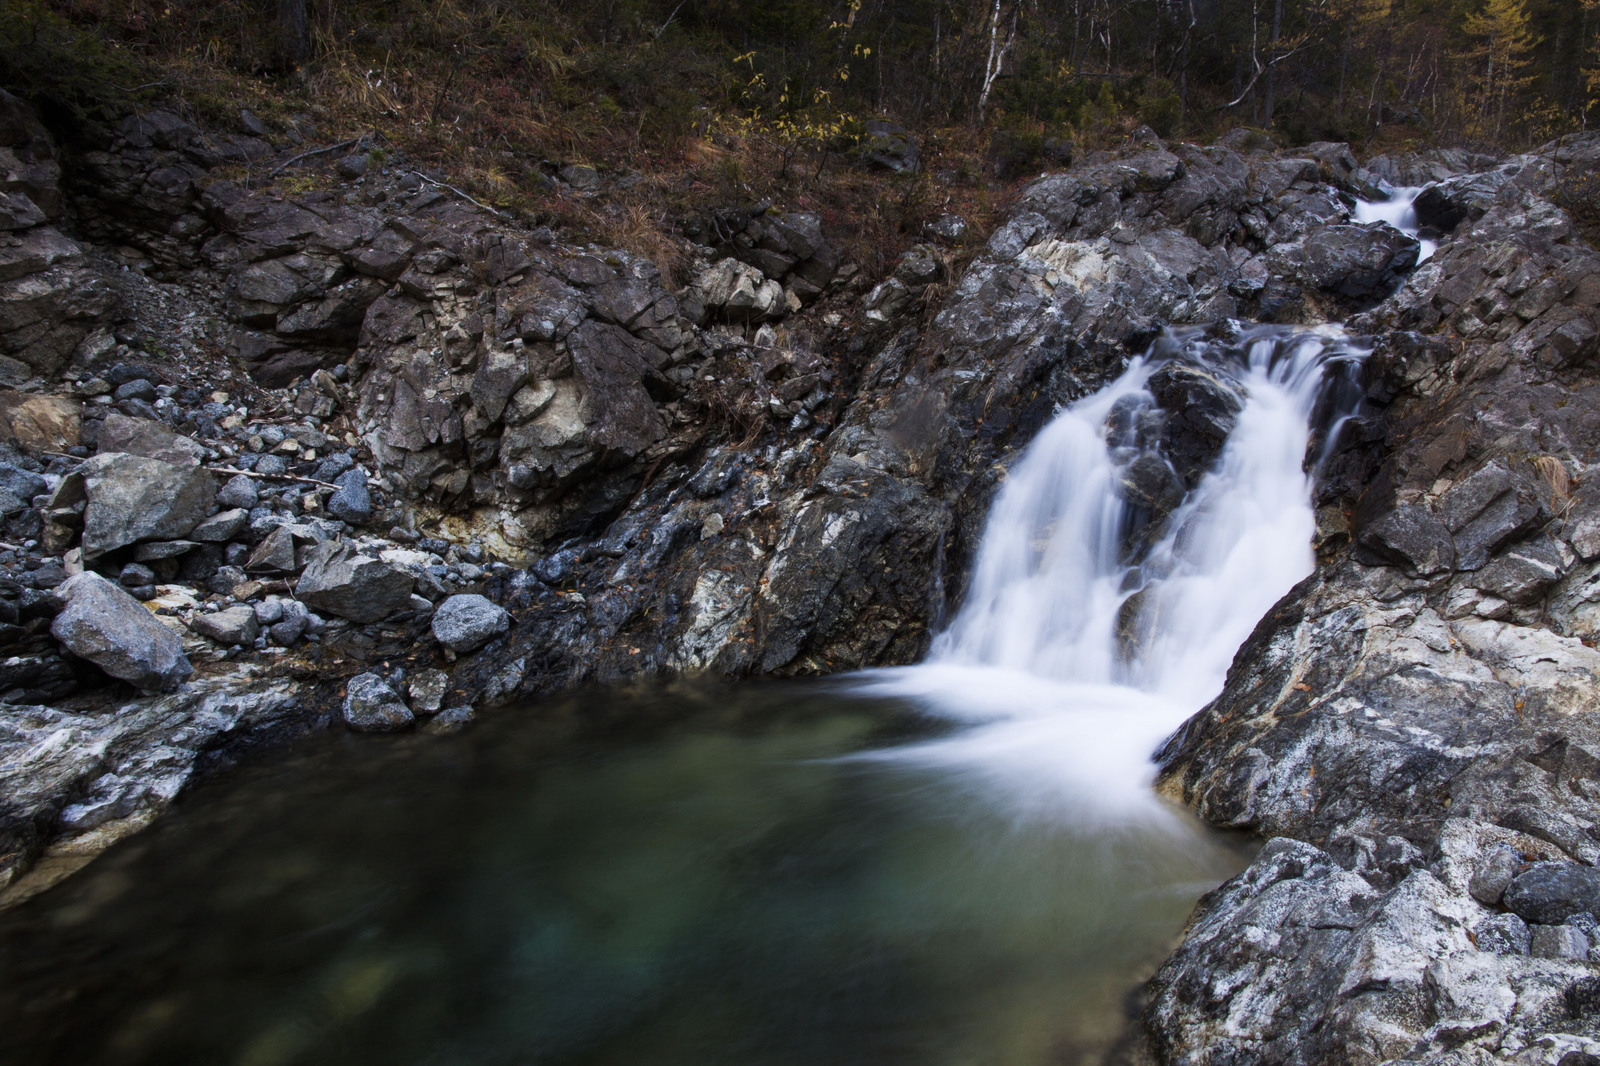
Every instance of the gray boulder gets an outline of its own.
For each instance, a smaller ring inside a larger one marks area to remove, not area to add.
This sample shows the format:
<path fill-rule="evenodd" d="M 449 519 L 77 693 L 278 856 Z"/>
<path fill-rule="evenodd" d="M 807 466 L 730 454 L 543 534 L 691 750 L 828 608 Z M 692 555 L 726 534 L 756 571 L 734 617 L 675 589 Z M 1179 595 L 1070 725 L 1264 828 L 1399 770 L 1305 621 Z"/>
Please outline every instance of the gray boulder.
<path fill-rule="evenodd" d="M 243 531 L 248 519 L 248 513 L 242 508 L 235 508 L 217 514 L 200 522 L 188 535 L 188 539 L 204 543 L 225 543 L 234 539 Z"/>
<path fill-rule="evenodd" d="M 84 572 L 67 579 L 55 592 L 66 607 L 55 617 L 50 631 L 71 653 L 91 662 L 109 675 L 146 690 L 172 691 L 194 672 L 183 652 L 181 639 L 117 584 L 92 572 Z"/>
<path fill-rule="evenodd" d="M 135 418 L 112 412 L 106 416 L 97 441 L 97 446 L 102 453 L 120 452 L 159 460 L 181 466 L 197 466 L 204 460 L 206 452 L 204 447 L 191 439 L 176 434 L 160 424 L 147 419 Z M 142 383 L 148 386 L 149 382 L 128 382 L 123 388 Z"/>
<path fill-rule="evenodd" d="M 1557 924 L 1578 913 L 1600 911 L 1600 869 L 1561 862 L 1539 862 L 1513 880 L 1504 897 L 1505 907 L 1530 923 Z"/>
<path fill-rule="evenodd" d="M 411 726 L 414 721 L 413 714 L 386 680 L 374 673 L 363 673 L 351 678 L 346 687 L 346 695 L 343 702 L 342 715 L 347 727 L 358 732 L 391 732 L 403 730 Z"/>
<path fill-rule="evenodd" d="M 413 580 L 408 574 L 371 557 L 360 555 L 353 546 L 343 541 L 327 541 L 313 550 L 296 588 L 296 598 L 317 610 L 360 623 L 376 622 L 395 612 L 409 608 Z"/>
<path fill-rule="evenodd" d="M 340 487 L 330 496 L 326 506 L 329 513 L 341 520 L 354 524 L 365 524 L 372 519 L 372 503 L 364 472 L 359 469 L 350 469 L 338 477 L 335 483 Z"/>
<path fill-rule="evenodd" d="M 239 605 L 214 613 L 197 613 L 188 625 L 192 630 L 222 645 L 252 645 L 261 629 L 251 606 Z"/>
<path fill-rule="evenodd" d="M 442 645 L 459 654 L 472 651 L 496 636 L 508 631 L 512 620 L 506 610 L 480 594 L 462 594 L 448 597 L 435 611 L 432 621 L 432 632 Z"/>
<path fill-rule="evenodd" d="M 244 474 L 239 474 L 230 479 L 217 493 L 216 502 L 225 508 L 242 508 L 247 509 L 256 505 L 259 495 L 254 479 Z"/>
<path fill-rule="evenodd" d="M 213 475 L 201 469 L 123 453 L 100 454 L 86 461 L 82 466 L 88 502 L 84 521 L 83 548 L 86 561 L 110 551 L 144 540 L 170 540 L 184 537 L 211 512 L 217 492 Z"/>

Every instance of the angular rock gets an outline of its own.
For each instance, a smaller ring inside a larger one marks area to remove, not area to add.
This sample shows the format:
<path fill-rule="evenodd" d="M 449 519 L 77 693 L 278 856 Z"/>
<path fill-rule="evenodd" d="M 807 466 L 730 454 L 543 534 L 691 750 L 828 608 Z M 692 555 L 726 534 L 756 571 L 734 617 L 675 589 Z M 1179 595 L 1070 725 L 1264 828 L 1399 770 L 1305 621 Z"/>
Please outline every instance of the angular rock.
<path fill-rule="evenodd" d="M 473 651 L 494 637 L 507 631 L 511 623 L 510 614 L 504 609 L 480 594 L 461 594 L 448 597 L 435 611 L 431 624 L 433 634 L 442 645 L 459 654 Z"/>
<path fill-rule="evenodd" d="M 105 553 L 143 540 L 168 540 L 185 536 L 211 512 L 216 493 L 215 479 L 205 470 L 122 453 L 100 454 L 86 461 L 81 468 L 88 501 L 84 523 L 83 546 L 85 560 L 91 560 Z"/>
<path fill-rule="evenodd" d="M 1473 576 L 1473 584 L 1478 588 L 1510 603 L 1522 605 L 1536 602 L 1561 578 L 1563 568 L 1560 556 L 1548 542 L 1534 542 L 1514 549 L 1496 558 Z"/>
<path fill-rule="evenodd" d="M 443 671 L 435 669 L 424 669 L 414 674 L 409 683 L 409 691 L 411 706 L 415 713 L 430 714 L 437 712 L 441 707 L 449 682 L 449 675 Z"/>
<path fill-rule="evenodd" d="M 295 547 L 292 533 L 288 525 L 279 525 L 253 551 L 244 565 L 245 572 L 255 574 L 279 574 L 291 572 L 296 568 Z"/>
<path fill-rule="evenodd" d="M 316 610 L 361 623 L 376 622 L 398 611 L 408 609 L 414 583 L 411 576 L 376 559 L 359 554 L 353 545 L 343 541 L 328 541 L 313 548 L 295 591 L 298 599 Z"/>
<path fill-rule="evenodd" d="M 216 504 L 226 508 L 241 508 L 248 509 L 255 506 L 259 496 L 255 480 L 244 474 L 234 475 L 216 494 Z"/>
<path fill-rule="evenodd" d="M 66 606 L 53 620 L 50 632 L 73 654 L 91 662 L 111 676 L 149 691 L 172 691 L 194 672 L 183 652 L 181 640 L 121 587 L 97 574 L 85 572 L 70 578 L 56 590 L 56 595 Z"/>
<path fill-rule="evenodd" d="M 1386 561 L 1398 563 L 1424 576 L 1452 569 L 1456 560 L 1454 543 L 1447 529 L 1423 503 L 1401 504 L 1361 532 L 1358 538 L 1360 545 Z"/>
<path fill-rule="evenodd" d="M 203 520 L 190 531 L 189 539 L 197 542 L 210 543 L 225 543 L 234 539 L 242 532 L 248 522 L 248 512 L 241 507 L 219 513 Z"/>
<path fill-rule="evenodd" d="M 1199 368 L 1173 361 L 1157 369 L 1150 377 L 1147 388 L 1167 415 L 1167 447 L 1172 466 L 1191 488 L 1213 465 L 1243 406 L 1237 391 L 1215 376 Z"/>
<path fill-rule="evenodd" d="M 247 647 L 253 644 L 259 633 L 259 623 L 251 606 L 239 605 L 213 613 L 197 612 L 189 624 L 192 630 L 224 646 L 242 645 Z"/>
<path fill-rule="evenodd" d="M 63 452 L 79 443 L 82 411 L 82 404 L 66 397 L 41 395 L 0 390 L 0 441 L 14 441 L 25 449 Z"/>
<path fill-rule="evenodd" d="M 409 728 L 414 722 L 414 715 L 389 684 L 379 675 L 372 673 L 362 673 L 351 678 L 346 685 L 346 694 L 342 707 L 342 717 L 348 727 L 356 732 L 393 732 Z"/>
<path fill-rule="evenodd" d="M 1555 959 L 1568 959 L 1587 962 L 1590 944 L 1585 933 L 1572 925 L 1564 924 L 1553 926 L 1533 926 L 1529 954 L 1535 957 Z"/>
<path fill-rule="evenodd" d="M 335 482 L 339 487 L 329 498 L 326 504 L 327 511 L 338 519 L 357 525 L 364 525 L 372 520 L 373 509 L 365 473 L 359 469 L 351 469 L 339 476 Z"/>
<path fill-rule="evenodd" d="M 194 441 L 174 433 L 158 423 L 113 412 L 107 415 L 95 444 L 101 453 L 120 452 L 159 460 L 180 466 L 197 466 L 205 459 L 206 449 Z"/>
<path fill-rule="evenodd" d="M 1497 954 L 1528 955 L 1532 944 L 1532 934 L 1527 924 L 1515 914 L 1499 913 L 1488 917 L 1477 925 L 1473 931 L 1474 943 L 1478 950 Z"/>

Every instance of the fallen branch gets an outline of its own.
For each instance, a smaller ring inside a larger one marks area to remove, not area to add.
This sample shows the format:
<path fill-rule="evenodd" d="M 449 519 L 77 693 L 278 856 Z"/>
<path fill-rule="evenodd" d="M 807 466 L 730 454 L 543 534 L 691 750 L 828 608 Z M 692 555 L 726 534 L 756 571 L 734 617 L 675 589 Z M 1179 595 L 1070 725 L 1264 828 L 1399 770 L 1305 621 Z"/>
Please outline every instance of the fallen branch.
<path fill-rule="evenodd" d="M 346 149 L 357 147 L 367 138 L 365 134 L 357 138 L 321 148 L 308 151 L 292 157 L 269 172 L 268 178 L 275 177 L 284 170 L 304 160 Z"/>
<path fill-rule="evenodd" d="M 456 187 L 429 177 L 417 171 L 408 171 L 420 180 L 449 191 L 497 217 L 511 221 L 511 216 L 480 201 Z"/>
<path fill-rule="evenodd" d="M 341 489 L 339 485 L 315 479 L 286 474 L 275 474 L 218 466 L 207 468 L 219 473 L 290 481 L 318 486 L 336 490 Z"/>

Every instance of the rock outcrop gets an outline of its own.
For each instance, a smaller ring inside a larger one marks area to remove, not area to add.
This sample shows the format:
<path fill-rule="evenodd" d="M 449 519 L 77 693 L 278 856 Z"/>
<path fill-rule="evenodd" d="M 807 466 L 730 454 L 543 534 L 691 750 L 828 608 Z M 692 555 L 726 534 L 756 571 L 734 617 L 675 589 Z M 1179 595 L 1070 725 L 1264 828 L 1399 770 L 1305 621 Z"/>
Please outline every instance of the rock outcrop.
<path fill-rule="evenodd" d="M 1590 598 L 1598 546 L 1589 540 L 1600 499 L 1590 492 L 1600 378 L 1593 361 L 1600 308 L 1600 259 L 1553 200 L 1566 168 L 1592 168 L 1600 147 L 1592 138 L 1431 186 L 1418 200 L 1419 213 L 1445 240 L 1391 297 L 1349 323 L 1381 338 L 1367 368 L 1369 407 L 1321 486 L 1321 505 L 1346 525 L 1348 539 L 1328 544 L 1318 571 L 1273 610 L 1238 655 L 1223 695 L 1171 740 L 1162 755 L 1164 788 L 1212 822 L 1273 838 L 1248 872 L 1205 900 L 1184 944 L 1157 976 L 1149 1023 L 1160 1052 L 1190 1062 L 1569 1062 L 1600 1054 L 1600 968 L 1590 962 L 1600 833 L 1596 626 Z"/>

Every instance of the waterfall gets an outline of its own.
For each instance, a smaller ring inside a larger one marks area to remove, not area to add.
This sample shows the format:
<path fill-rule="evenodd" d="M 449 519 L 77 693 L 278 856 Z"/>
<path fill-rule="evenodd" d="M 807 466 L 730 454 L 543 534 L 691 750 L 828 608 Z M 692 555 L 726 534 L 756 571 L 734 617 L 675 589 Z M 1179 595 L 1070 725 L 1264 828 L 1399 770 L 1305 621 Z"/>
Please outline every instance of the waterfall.
<path fill-rule="evenodd" d="M 1390 188 L 1388 198 L 1381 201 L 1358 201 L 1354 212 L 1355 220 L 1361 223 L 1385 222 L 1404 233 L 1419 240 L 1420 246 L 1418 264 L 1427 261 L 1437 250 L 1437 241 L 1419 237 L 1419 221 L 1413 204 L 1423 187 Z"/>
<path fill-rule="evenodd" d="M 1220 692 L 1234 654 L 1263 614 L 1314 566 L 1312 488 L 1316 462 L 1359 399 L 1352 369 L 1366 349 L 1339 329 L 1260 326 L 1220 341 L 1199 330 L 1169 333 L 1108 386 L 1060 412 L 1009 470 L 987 520 L 963 606 L 920 666 L 859 674 L 856 683 L 874 692 L 910 697 L 968 725 L 950 736 L 874 756 L 945 764 L 994 785 L 1022 806 L 1060 805 L 1122 817 L 1154 811 L 1150 755 L 1163 738 Z M 1152 377 L 1171 364 L 1191 369 L 1237 400 L 1232 426 L 1214 460 L 1185 492 L 1171 464 L 1169 423 L 1185 411 L 1161 411 L 1149 387 Z M 1135 470 L 1153 463 L 1176 489 L 1175 507 L 1152 518 L 1147 498 L 1134 498 Z"/>

